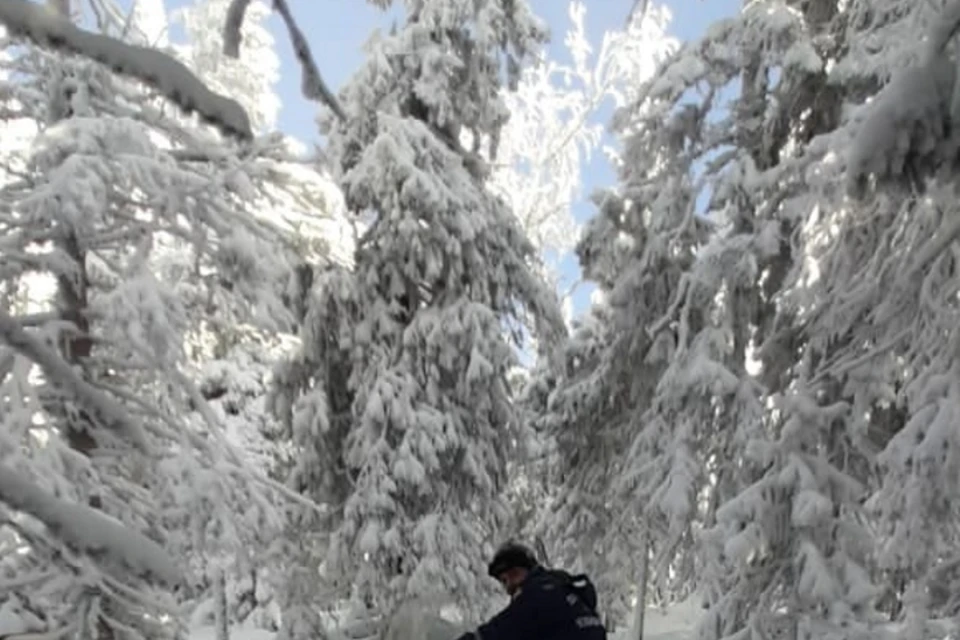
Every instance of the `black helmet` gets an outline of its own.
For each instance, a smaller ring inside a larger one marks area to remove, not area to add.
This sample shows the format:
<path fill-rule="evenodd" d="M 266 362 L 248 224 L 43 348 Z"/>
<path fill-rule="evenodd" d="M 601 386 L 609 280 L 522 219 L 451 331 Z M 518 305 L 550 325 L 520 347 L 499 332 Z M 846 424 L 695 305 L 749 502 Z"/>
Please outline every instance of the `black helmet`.
<path fill-rule="evenodd" d="M 527 547 L 521 544 L 513 542 L 508 542 L 500 547 L 496 552 L 488 567 L 488 574 L 492 577 L 496 578 L 508 570 L 516 568 L 531 569 L 538 565 L 536 557 L 533 551 Z"/>

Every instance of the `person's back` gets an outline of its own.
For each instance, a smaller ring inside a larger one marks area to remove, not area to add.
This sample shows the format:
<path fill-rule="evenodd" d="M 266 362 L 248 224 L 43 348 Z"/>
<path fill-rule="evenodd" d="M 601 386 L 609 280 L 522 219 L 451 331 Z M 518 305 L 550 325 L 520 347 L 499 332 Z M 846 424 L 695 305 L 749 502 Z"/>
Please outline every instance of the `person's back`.
<path fill-rule="evenodd" d="M 543 569 L 529 550 L 519 545 L 507 545 L 498 552 L 490 566 L 489 573 L 503 584 L 512 599 L 508 607 L 475 631 L 461 636 L 460 640 L 472 640 L 469 636 L 473 635 L 482 640 L 606 640 L 606 631 L 596 611 L 596 592 L 585 576 L 573 576 L 562 571 Z"/>

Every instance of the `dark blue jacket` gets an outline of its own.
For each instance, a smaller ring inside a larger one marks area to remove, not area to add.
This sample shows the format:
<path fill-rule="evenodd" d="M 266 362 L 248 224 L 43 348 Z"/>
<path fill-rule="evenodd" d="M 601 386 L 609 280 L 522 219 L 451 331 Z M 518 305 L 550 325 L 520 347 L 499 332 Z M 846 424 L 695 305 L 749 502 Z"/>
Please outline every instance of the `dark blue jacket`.
<path fill-rule="evenodd" d="M 457 640 L 542 640 L 606 640 L 606 631 L 594 608 L 596 604 L 596 597 L 591 585 L 586 597 L 570 586 L 570 576 L 559 572 L 550 571 L 537 567 L 531 571 L 510 603 L 506 608 L 474 632 L 466 634 Z"/>

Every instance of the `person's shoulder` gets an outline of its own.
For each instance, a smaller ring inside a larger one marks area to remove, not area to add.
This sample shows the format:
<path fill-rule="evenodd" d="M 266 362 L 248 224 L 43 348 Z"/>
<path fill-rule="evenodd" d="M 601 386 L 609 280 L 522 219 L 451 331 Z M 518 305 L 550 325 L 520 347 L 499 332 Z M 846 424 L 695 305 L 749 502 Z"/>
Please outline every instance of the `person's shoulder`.
<path fill-rule="evenodd" d="M 535 567 L 530 573 L 524 585 L 524 590 L 528 589 L 532 592 L 536 592 L 547 596 L 555 594 L 563 597 L 565 582 L 561 574 L 559 576 L 557 570 Z"/>
<path fill-rule="evenodd" d="M 566 586 L 571 581 L 571 575 L 565 571 L 560 569 L 550 569 L 538 567 L 531 571 L 530 581 L 551 589 Z"/>

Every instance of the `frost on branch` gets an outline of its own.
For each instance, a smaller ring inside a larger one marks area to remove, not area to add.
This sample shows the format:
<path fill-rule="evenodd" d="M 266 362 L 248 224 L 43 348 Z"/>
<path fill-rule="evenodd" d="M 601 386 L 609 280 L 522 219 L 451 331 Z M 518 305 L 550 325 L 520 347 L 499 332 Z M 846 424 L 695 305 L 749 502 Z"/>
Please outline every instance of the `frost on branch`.
<path fill-rule="evenodd" d="M 960 26 L 960 2 L 955 1 L 943 10 L 942 19 L 932 29 L 919 62 L 898 72 L 875 99 L 857 133 L 848 160 L 848 189 L 854 193 L 862 193 L 868 177 L 872 175 L 880 182 L 899 182 L 904 179 L 912 182 L 934 173 L 942 166 L 953 167 L 960 139 L 956 127 L 960 113 L 960 95 L 957 90 L 958 63 L 947 56 L 946 47 Z"/>
<path fill-rule="evenodd" d="M 156 543 L 103 514 L 85 505 L 69 502 L 49 494 L 27 480 L 8 465 L 0 464 L 0 499 L 12 508 L 28 514 L 43 522 L 61 541 L 93 557 L 102 557 L 136 572 L 140 576 L 155 579 L 169 586 L 175 585 L 181 580 L 172 558 Z"/>
<path fill-rule="evenodd" d="M 106 65 L 115 71 L 134 77 L 154 87 L 174 103 L 189 112 L 195 112 L 205 121 L 219 128 L 226 134 L 245 140 L 252 138 L 252 129 L 248 115 L 241 105 L 230 99 L 213 92 L 181 63 L 159 51 L 122 42 L 109 37 L 91 33 L 77 28 L 71 23 L 45 7 L 27 0 L 3 0 L 0 4 L 0 21 L 12 34 L 28 38 L 40 46 L 47 46 L 84 56 Z"/>

